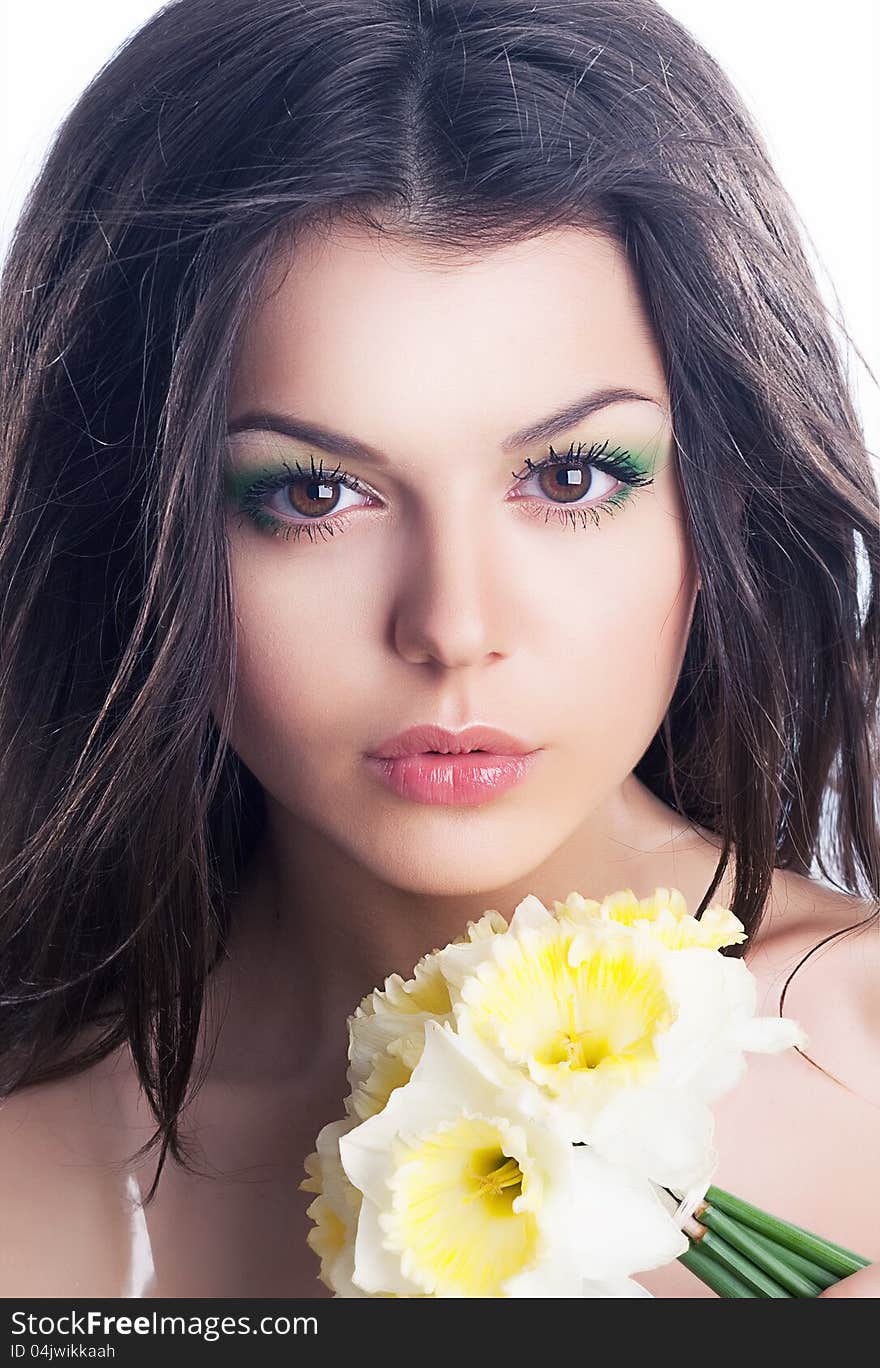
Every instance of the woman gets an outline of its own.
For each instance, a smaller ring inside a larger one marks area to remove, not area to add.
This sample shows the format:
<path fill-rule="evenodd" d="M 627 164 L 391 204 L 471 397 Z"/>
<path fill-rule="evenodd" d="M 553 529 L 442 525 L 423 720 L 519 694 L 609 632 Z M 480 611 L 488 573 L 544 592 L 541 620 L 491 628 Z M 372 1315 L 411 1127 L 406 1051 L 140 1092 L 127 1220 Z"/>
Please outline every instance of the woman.
<path fill-rule="evenodd" d="M 325 1296 L 307 1234 L 301 1164 L 346 1091 L 346 1017 L 365 993 L 492 906 L 510 913 L 520 898 L 677 886 L 694 912 L 723 901 L 749 930 L 744 952 L 768 1012 L 800 961 L 785 1008 L 808 1032 L 812 1051 L 759 1061 L 719 1108 L 719 1184 L 879 1260 L 875 1155 L 880 1137 L 876 984 L 880 842 L 873 805 L 880 632 L 878 494 L 853 404 L 785 194 L 730 82 L 683 28 L 650 0 L 575 0 L 568 4 L 179 0 L 147 22 L 97 75 L 63 125 L 19 222 L 2 281 L 2 893 L 2 1283 L 4 1295 Z M 709 1294 L 678 1264 L 639 1276 L 656 1296 Z M 874 1268 L 834 1291 L 876 1296 Z M 818 838 L 823 813 L 839 886 Z"/>

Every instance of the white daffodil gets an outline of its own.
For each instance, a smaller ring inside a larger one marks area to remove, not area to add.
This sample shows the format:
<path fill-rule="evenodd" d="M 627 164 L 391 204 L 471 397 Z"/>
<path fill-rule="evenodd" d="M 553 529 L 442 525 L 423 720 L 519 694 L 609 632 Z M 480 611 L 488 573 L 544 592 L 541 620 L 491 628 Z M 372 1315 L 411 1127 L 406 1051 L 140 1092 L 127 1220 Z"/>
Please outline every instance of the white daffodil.
<path fill-rule="evenodd" d="M 621 1088 L 649 1083 L 658 1071 L 656 1040 L 674 1022 L 676 1009 L 665 983 L 660 946 L 627 928 L 591 918 L 582 923 L 553 915 L 531 894 L 518 905 L 507 934 L 482 944 L 479 962 L 474 956 L 464 970 L 440 951 L 438 960 L 449 984 L 457 1029 L 498 1084 L 513 1088 L 516 1075 L 527 1077 L 553 1105 L 554 1114 L 572 1141 L 583 1140 L 594 1117 Z M 524 1099 L 525 1107 L 537 1105 Z"/>
<path fill-rule="evenodd" d="M 447 1023 L 426 1022 L 423 1052 L 408 1081 L 392 1091 L 383 1109 L 338 1137 L 342 1168 L 362 1197 L 358 1214 L 352 1283 L 370 1295 L 491 1296 L 642 1296 L 647 1294 L 629 1275 L 673 1260 L 687 1248 L 687 1240 L 650 1183 L 605 1159 L 587 1146 L 575 1146 L 517 1106 L 517 1092 L 496 1086 L 470 1056 L 466 1044 Z"/>

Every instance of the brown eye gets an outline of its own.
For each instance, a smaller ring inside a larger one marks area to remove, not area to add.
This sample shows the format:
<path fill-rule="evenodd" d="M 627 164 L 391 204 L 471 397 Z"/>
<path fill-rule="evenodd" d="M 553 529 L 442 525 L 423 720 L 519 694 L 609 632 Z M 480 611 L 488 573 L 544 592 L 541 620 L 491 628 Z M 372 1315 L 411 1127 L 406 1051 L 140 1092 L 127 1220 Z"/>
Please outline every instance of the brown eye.
<path fill-rule="evenodd" d="M 601 477 L 601 473 L 579 465 L 553 465 L 540 470 L 535 477 L 540 491 L 556 502 L 575 502 L 594 492 L 597 473 Z"/>
<path fill-rule="evenodd" d="M 583 443 L 572 444 L 564 455 L 555 452 L 551 445 L 548 457 L 537 463 L 527 459 L 524 471 L 514 475 L 522 495 L 533 495 L 547 500 L 547 507 L 563 508 L 567 505 L 579 505 L 588 510 L 604 507 L 606 502 L 622 503 L 633 487 L 652 483 L 653 477 L 646 474 L 626 451 L 617 448 L 609 452 L 607 440 L 584 448 Z"/>
<path fill-rule="evenodd" d="M 310 470 L 295 462 L 296 468 L 285 461 L 278 470 L 266 469 L 248 485 L 238 497 L 240 508 L 258 528 L 279 536 L 296 538 L 301 532 L 313 538 L 316 532 L 323 537 L 332 535 L 346 527 L 348 511 L 367 506 L 371 494 L 355 476 L 339 469 L 324 471 L 322 462 L 316 467 L 313 459 Z"/>
<path fill-rule="evenodd" d="M 339 481 L 330 481 L 308 477 L 301 477 L 285 485 L 280 492 L 289 502 L 290 508 L 295 512 L 305 517 L 319 517 L 333 511 L 338 504 L 340 485 Z"/>
<path fill-rule="evenodd" d="M 551 445 L 549 457 L 537 463 L 527 459 L 522 473 L 512 472 L 519 488 L 515 498 L 525 500 L 524 509 L 531 517 L 537 509 L 547 523 L 553 520 L 586 527 L 588 520 L 597 526 L 600 513 L 612 514 L 631 500 L 639 487 L 652 484 L 654 477 L 641 468 L 629 452 L 619 449 L 608 451 L 608 439 L 585 449 L 583 443 L 572 444 L 565 455 L 556 454 Z"/>
<path fill-rule="evenodd" d="M 554 459 L 532 467 L 532 473 L 521 485 L 522 493 L 543 497 L 558 506 L 585 502 L 589 499 L 604 499 L 614 494 L 623 481 L 609 472 L 598 468 L 582 457 L 573 462 Z"/>

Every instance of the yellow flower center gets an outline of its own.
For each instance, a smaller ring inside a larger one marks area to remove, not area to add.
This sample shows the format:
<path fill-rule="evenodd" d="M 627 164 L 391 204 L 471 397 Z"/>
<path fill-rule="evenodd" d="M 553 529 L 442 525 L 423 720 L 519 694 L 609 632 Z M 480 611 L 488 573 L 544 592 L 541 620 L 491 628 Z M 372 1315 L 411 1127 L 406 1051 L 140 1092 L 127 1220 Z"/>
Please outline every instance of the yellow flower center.
<path fill-rule="evenodd" d="M 478 982 L 468 987 L 465 995 L 472 1022 L 482 1038 L 501 1047 L 510 1060 L 528 1067 L 538 1080 L 551 1086 L 570 1074 L 612 1069 L 632 1072 L 648 1068 L 656 1061 L 655 1036 L 671 1025 L 675 1015 L 657 961 L 640 953 L 629 943 L 590 942 L 589 934 L 567 922 L 534 939 L 525 938 L 502 960 L 484 968 Z M 580 934 L 585 936 L 570 963 L 569 951 Z"/>
<path fill-rule="evenodd" d="M 495 1203 L 495 1209 L 498 1213 L 512 1211 L 513 1199 L 522 1193 L 523 1174 L 516 1159 L 505 1155 L 500 1148 L 495 1147 L 473 1155 L 471 1165 L 472 1190 L 465 1194 L 465 1202 L 479 1201 Z"/>
<path fill-rule="evenodd" d="M 537 1254 L 539 1227 L 533 1210 L 521 1209 L 529 1197 L 529 1164 L 523 1162 L 525 1138 L 519 1129 L 504 1121 L 464 1116 L 443 1124 L 429 1134 L 394 1140 L 395 1172 L 390 1181 L 394 1196 L 391 1210 L 382 1220 L 388 1248 L 403 1252 L 404 1272 L 430 1295 L 489 1297 L 499 1295 L 502 1283 L 531 1263 Z"/>

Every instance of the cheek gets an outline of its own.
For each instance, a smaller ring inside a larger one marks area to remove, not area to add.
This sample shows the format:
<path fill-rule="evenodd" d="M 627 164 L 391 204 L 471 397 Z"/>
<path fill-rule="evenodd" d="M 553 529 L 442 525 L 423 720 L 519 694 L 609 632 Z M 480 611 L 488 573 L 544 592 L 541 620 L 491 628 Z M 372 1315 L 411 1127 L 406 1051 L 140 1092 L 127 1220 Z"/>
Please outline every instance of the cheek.
<path fill-rule="evenodd" d="M 580 579 L 580 587 L 565 610 L 559 605 L 550 631 L 559 698 L 584 712 L 581 726 L 571 728 L 576 750 L 578 737 L 593 769 L 606 752 L 615 769 L 636 764 L 661 724 L 676 686 L 687 642 L 694 606 L 697 577 L 689 561 L 687 545 L 679 535 L 671 536 L 665 517 L 652 536 L 649 524 L 642 524 L 644 533 L 621 554 Z"/>
<path fill-rule="evenodd" d="M 631 680 L 633 686 L 662 691 L 671 672 L 675 673 L 685 642 L 691 613 L 694 581 L 684 561 L 668 553 L 664 559 L 652 558 L 639 564 L 625 563 L 590 596 L 590 604 L 578 634 L 581 647 L 601 674 L 613 674 L 621 681 Z"/>
<path fill-rule="evenodd" d="M 345 735 L 349 710 L 358 708 L 358 662 L 364 662 L 363 612 L 331 575 L 324 590 L 316 567 L 321 549 L 313 561 L 303 555 L 301 567 L 284 562 L 273 545 L 274 556 L 249 552 L 233 558 L 232 570 L 237 639 L 236 707 L 230 735 L 233 747 L 261 781 L 275 794 L 288 793 L 299 769 L 291 760 L 317 750 L 332 750 L 334 737 Z"/>

